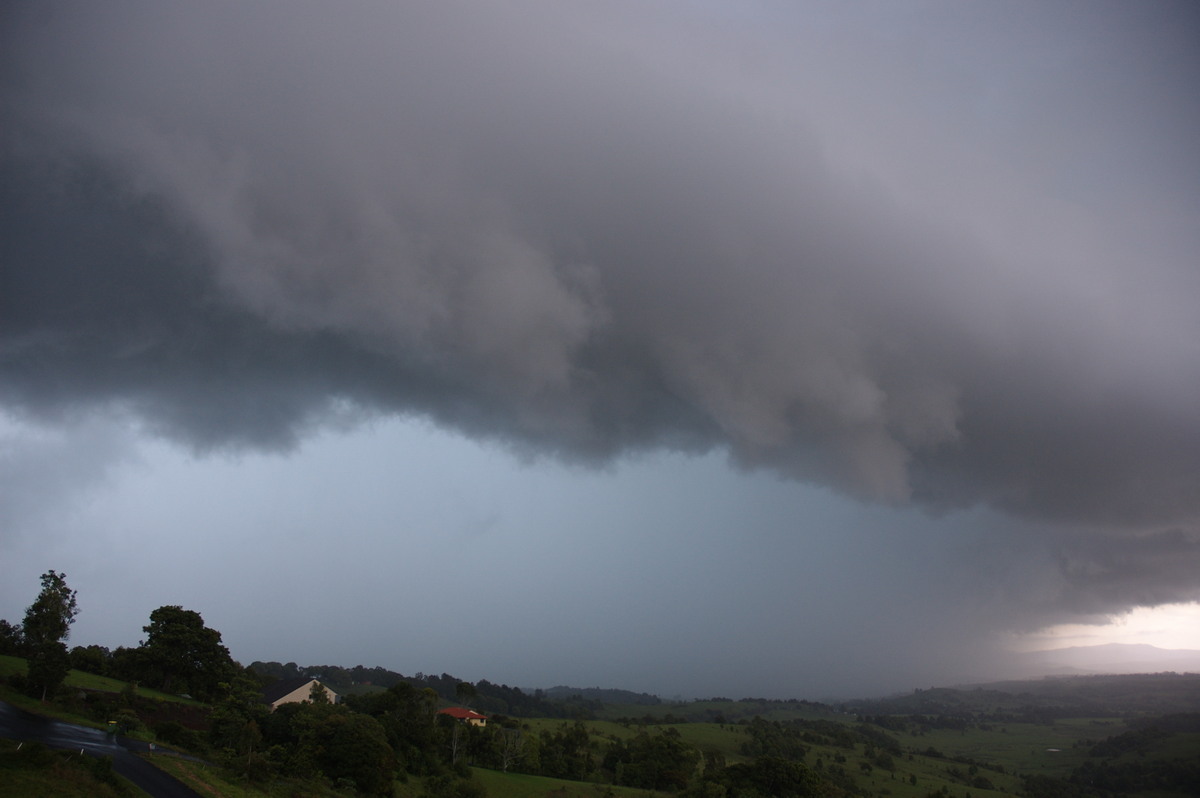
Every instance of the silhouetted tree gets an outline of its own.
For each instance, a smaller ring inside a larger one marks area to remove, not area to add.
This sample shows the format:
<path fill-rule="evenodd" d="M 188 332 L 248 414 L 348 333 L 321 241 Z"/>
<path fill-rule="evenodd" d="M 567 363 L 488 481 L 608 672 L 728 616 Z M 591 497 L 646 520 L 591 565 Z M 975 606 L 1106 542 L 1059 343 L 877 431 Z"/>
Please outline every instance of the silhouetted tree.
<path fill-rule="evenodd" d="M 148 636 L 140 647 L 142 661 L 139 666 L 145 669 L 147 680 L 153 685 L 167 691 L 186 690 L 195 697 L 206 700 L 213 698 L 220 683 L 230 679 L 236 667 L 227 648 L 222 645 L 220 633 L 205 626 L 201 614 L 175 605 L 157 608 L 150 616 L 151 623 L 143 628 Z"/>
<path fill-rule="evenodd" d="M 32 692 L 40 692 L 43 701 L 61 685 L 69 669 L 68 653 L 64 642 L 69 634 L 69 628 L 78 613 L 76 592 L 68 588 L 64 575 L 51 570 L 41 576 L 42 589 L 34 603 L 27 608 L 23 626 L 23 634 L 28 666 L 28 684 Z"/>
<path fill-rule="evenodd" d="M 0 655 L 19 656 L 24 652 L 24 639 L 21 624 L 11 624 L 6 620 L 0 619 Z"/>

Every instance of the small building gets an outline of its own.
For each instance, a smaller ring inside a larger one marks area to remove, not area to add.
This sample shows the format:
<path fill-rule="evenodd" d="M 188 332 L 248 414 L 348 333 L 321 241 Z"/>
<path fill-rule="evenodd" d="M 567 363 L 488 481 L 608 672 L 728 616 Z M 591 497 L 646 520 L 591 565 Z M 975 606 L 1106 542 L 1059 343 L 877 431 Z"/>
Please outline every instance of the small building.
<path fill-rule="evenodd" d="M 486 726 L 487 720 L 486 716 L 465 708 L 459 707 L 450 707 L 438 710 L 438 714 L 442 714 L 447 715 L 461 722 L 480 727 Z"/>
<path fill-rule="evenodd" d="M 299 677 L 295 678 L 280 680 L 263 689 L 263 702 L 269 704 L 273 710 L 286 703 L 310 702 L 314 685 L 325 693 L 331 703 L 337 704 L 340 698 L 335 692 L 312 677 Z"/>

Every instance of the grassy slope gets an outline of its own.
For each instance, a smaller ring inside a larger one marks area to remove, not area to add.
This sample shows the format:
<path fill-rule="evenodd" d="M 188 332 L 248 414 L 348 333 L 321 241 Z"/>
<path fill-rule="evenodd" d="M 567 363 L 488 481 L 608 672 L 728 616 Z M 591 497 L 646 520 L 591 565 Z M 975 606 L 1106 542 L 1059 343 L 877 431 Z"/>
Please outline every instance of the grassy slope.
<path fill-rule="evenodd" d="M 98 780 L 78 755 L 71 752 L 53 752 L 43 748 L 37 749 L 10 740 L 0 739 L 0 783 L 5 797 L 16 798 L 54 796 L 64 798 L 122 798 L 122 794 L 109 785 Z M 124 798 L 148 795 L 118 775 L 117 780 L 125 789 Z"/>
<path fill-rule="evenodd" d="M 78 725 L 101 729 L 106 728 L 105 724 L 51 702 L 43 703 L 8 686 L 6 680 L 11 674 L 26 674 L 26 662 L 22 658 L 0 655 L 0 699 L 27 711 Z M 71 669 L 64 683 L 66 687 L 103 692 L 120 693 L 126 686 L 125 682 Z M 204 706 L 201 702 L 139 687 L 136 694 L 162 702 L 169 702 L 199 707 Z M 130 732 L 131 737 L 153 741 L 153 735 L 148 731 Z"/>
<path fill-rule="evenodd" d="M 310 781 L 298 782 L 279 780 L 272 783 L 268 789 L 236 780 L 231 780 L 223 770 L 219 768 L 166 756 L 146 757 L 153 764 L 174 776 L 200 794 L 206 796 L 219 796 L 223 798 L 274 798 L 278 796 L 304 795 L 308 798 L 346 798 L 346 792 L 339 792 Z"/>
<path fill-rule="evenodd" d="M 127 686 L 126 682 L 73 669 L 68 672 L 64 685 L 68 687 L 105 692 L 119 693 Z M 0 655 L 0 678 L 6 678 L 11 675 L 18 674 L 24 675 L 27 671 L 26 661 L 22 658 L 4 655 Z M 136 691 L 139 696 L 201 707 L 202 703 L 195 700 L 138 686 Z"/>

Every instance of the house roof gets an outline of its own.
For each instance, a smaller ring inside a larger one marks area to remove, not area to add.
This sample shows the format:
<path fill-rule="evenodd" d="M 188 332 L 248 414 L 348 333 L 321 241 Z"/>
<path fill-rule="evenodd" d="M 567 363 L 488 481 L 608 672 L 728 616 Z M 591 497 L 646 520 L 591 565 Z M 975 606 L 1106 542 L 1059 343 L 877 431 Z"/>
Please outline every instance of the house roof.
<path fill-rule="evenodd" d="M 271 704 L 290 693 L 307 685 L 317 680 L 312 677 L 296 677 L 289 679 L 282 679 L 267 686 L 263 691 L 263 702 Z M 330 693 L 331 698 L 336 694 L 329 688 L 322 684 L 325 690 Z"/>
<path fill-rule="evenodd" d="M 480 714 L 468 709 L 460 707 L 449 707 L 438 710 L 439 714 L 445 714 L 460 720 L 470 720 L 481 719 L 486 720 L 487 716 Z"/>

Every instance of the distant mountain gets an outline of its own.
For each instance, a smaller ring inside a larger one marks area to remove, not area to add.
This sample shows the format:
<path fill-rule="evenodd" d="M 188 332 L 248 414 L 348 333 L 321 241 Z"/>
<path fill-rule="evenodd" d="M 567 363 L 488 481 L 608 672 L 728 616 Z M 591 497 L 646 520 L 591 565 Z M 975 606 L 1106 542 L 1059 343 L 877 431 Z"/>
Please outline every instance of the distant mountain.
<path fill-rule="evenodd" d="M 1165 649 L 1146 644 L 1114 644 L 1080 646 L 1030 652 L 1022 655 L 1021 667 L 1032 675 L 1052 675 L 1100 673 L 1147 673 L 1171 671 L 1200 673 L 1200 651 L 1184 649 Z"/>
<path fill-rule="evenodd" d="M 844 702 L 842 706 L 860 714 L 908 714 L 955 717 L 983 714 L 1034 723 L 1065 717 L 1109 717 L 1133 713 L 1143 714 L 1200 713 L 1200 674 L 1160 673 L 1104 674 L 1056 676 L 994 682 L 953 688 L 918 689 L 907 695 Z"/>
<path fill-rule="evenodd" d="M 587 688 L 580 688 L 559 685 L 540 691 L 548 698 L 556 700 L 568 700 L 573 697 L 579 696 L 586 700 L 614 704 L 651 705 L 657 705 L 661 703 L 661 699 L 654 695 L 618 689 L 608 689 L 595 687 Z"/>

